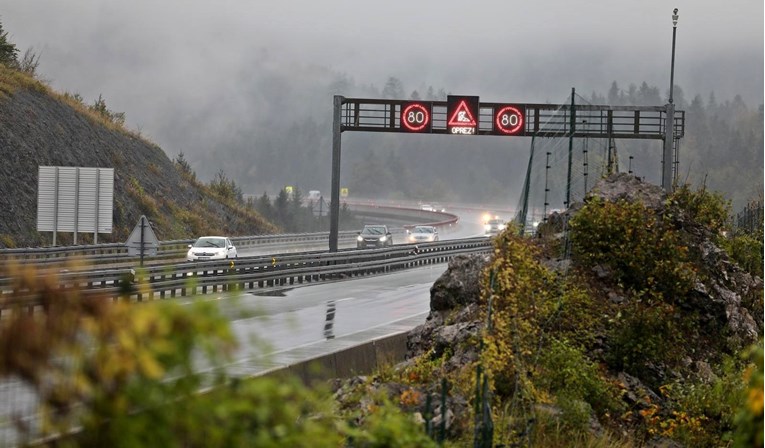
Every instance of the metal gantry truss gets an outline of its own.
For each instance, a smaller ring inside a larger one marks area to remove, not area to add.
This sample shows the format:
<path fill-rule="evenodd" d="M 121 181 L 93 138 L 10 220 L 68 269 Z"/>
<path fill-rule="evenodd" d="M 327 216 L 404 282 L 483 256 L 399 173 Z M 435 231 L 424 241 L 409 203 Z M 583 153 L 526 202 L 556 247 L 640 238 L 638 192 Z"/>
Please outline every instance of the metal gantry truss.
<path fill-rule="evenodd" d="M 523 131 L 513 136 L 575 137 L 630 139 L 663 139 L 665 135 L 666 106 L 632 106 L 576 105 L 574 109 L 579 126 L 575 124 L 572 135 L 571 119 L 571 105 L 539 104 L 525 104 L 513 103 L 525 110 L 525 121 Z M 401 124 L 401 112 L 403 107 L 415 100 L 399 100 L 342 98 L 340 114 L 340 131 L 383 132 L 395 132 L 410 133 Z M 447 101 L 415 101 L 430 107 L 432 114 L 431 134 L 447 134 Z M 496 109 L 506 105 L 502 103 L 482 103 L 479 108 L 479 118 L 478 135 L 496 135 L 494 115 Z M 684 137 L 685 121 L 685 111 L 676 111 L 674 118 L 674 134 L 676 139 Z M 581 125 L 582 120 L 587 122 L 586 126 Z"/>
<path fill-rule="evenodd" d="M 474 134 L 481 135 L 545 137 L 590 138 L 605 138 L 611 142 L 615 139 L 652 139 L 665 141 L 664 164 L 663 170 L 676 170 L 677 154 L 670 158 L 668 149 L 676 151 L 685 129 L 685 111 L 675 111 L 672 104 L 661 106 L 640 106 L 574 105 L 572 88 L 572 103 L 568 105 L 525 103 L 479 103 Z M 329 249 L 331 253 L 337 251 L 337 235 L 339 227 L 339 208 L 341 135 L 344 131 L 449 134 L 448 101 L 434 101 L 348 98 L 337 95 L 334 98 L 333 143 Z M 509 105 L 523 112 L 523 122 L 521 128 L 510 135 L 503 135 L 496 117 Z M 414 103 L 418 103 L 418 110 L 428 112 L 428 125 L 420 132 L 413 132 L 402 124 L 402 111 Z M 670 176 L 665 172 L 662 179 L 668 185 Z"/>

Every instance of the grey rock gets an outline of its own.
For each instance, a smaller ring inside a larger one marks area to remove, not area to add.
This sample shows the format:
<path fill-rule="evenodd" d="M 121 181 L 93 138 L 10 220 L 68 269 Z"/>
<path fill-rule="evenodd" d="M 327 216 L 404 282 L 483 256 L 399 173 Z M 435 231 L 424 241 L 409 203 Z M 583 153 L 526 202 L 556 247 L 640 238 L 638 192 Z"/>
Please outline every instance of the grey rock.
<path fill-rule="evenodd" d="M 647 207 L 656 210 L 662 210 L 666 195 L 661 187 L 641 181 L 638 177 L 625 173 L 617 173 L 600 180 L 587 195 L 588 198 L 596 197 L 604 200 L 608 202 L 616 202 L 620 200 L 624 200 L 630 202 L 641 202 Z"/>
<path fill-rule="evenodd" d="M 488 260 L 488 256 L 478 255 L 460 255 L 451 260 L 446 271 L 436 281 L 431 288 L 431 296 L 430 307 L 431 311 L 451 310 L 459 306 L 465 306 L 471 303 L 477 303 L 480 295 L 480 276 L 483 268 Z"/>

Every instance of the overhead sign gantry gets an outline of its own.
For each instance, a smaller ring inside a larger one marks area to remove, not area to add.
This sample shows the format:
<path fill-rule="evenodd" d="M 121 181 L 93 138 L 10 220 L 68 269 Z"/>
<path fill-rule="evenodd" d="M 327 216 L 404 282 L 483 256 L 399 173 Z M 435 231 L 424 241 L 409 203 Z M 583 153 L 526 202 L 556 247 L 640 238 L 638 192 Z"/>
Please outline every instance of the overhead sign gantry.
<path fill-rule="evenodd" d="M 340 96 L 334 96 L 333 142 L 329 250 L 334 253 L 338 248 L 340 185 L 341 134 L 346 131 L 424 134 L 519 136 L 534 136 L 578 138 L 582 137 L 616 139 L 652 139 L 665 141 L 664 162 L 666 167 L 672 165 L 672 150 L 684 134 L 685 112 L 669 110 L 669 106 L 630 106 L 574 105 L 559 105 L 553 104 L 480 102 L 478 96 L 465 96 L 449 95 L 446 101 L 433 101 L 347 98 Z M 662 179 L 664 187 L 671 184 L 671 169 L 665 170 Z M 577 126 L 577 122 L 586 122 L 588 126 Z"/>

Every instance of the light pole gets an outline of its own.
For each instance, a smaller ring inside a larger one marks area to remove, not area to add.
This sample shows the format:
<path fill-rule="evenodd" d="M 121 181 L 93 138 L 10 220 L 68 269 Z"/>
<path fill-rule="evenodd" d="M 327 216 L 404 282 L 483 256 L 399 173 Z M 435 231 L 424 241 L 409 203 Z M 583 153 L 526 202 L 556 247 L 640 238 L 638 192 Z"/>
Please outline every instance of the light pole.
<path fill-rule="evenodd" d="M 670 87 L 669 99 L 666 108 L 666 116 L 662 166 L 662 186 L 667 193 L 672 192 L 673 188 L 673 165 L 674 129 L 674 111 L 673 96 L 674 74 L 675 45 L 678 16 L 678 9 L 675 8 L 672 15 L 673 27 Z"/>
<path fill-rule="evenodd" d="M 673 96 L 674 74 L 675 48 L 676 38 L 676 34 L 678 18 L 678 8 L 674 8 L 672 17 L 673 27 L 672 46 L 671 61 L 671 75 L 670 80 L 669 103 L 672 104 L 673 102 Z"/>

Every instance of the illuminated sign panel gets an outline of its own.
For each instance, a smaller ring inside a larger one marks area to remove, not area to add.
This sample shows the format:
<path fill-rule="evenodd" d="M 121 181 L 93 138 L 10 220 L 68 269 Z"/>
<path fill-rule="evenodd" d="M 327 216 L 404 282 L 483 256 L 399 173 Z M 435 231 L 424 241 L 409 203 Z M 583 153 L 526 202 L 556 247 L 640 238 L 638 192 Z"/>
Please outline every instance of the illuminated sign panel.
<path fill-rule="evenodd" d="M 448 133 L 452 134 L 475 135 L 478 129 L 479 96 L 453 96 L 449 95 L 447 99 L 447 127 Z"/>
<path fill-rule="evenodd" d="M 401 105 L 400 120 L 401 130 L 405 132 L 422 133 L 427 133 L 431 132 L 431 125 L 432 121 L 431 112 L 431 104 L 424 102 L 406 102 Z"/>
<path fill-rule="evenodd" d="M 522 105 L 503 104 L 495 106 L 493 120 L 493 134 L 498 135 L 525 135 L 525 107 Z"/>

